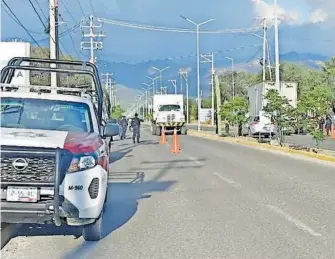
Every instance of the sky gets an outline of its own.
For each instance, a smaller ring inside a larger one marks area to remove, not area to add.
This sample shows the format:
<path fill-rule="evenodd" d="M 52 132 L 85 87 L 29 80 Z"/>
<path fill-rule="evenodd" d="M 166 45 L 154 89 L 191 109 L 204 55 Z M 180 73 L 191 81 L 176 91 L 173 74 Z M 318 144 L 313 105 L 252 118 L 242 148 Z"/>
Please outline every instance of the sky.
<path fill-rule="evenodd" d="M 194 29 L 194 25 L 179 17 L 182 15 L 199 22 L 214 18 L 214 21 L 202 26 L 204 30 L 244 29 L 259 26 L 262 18 L 266 17 L 271 27 L 273 23 L 273 0 L 159 0 L 59 0 L 61 19 L 60 32 L 65 31 L 79 23 L 83 17 L 93 14 L 97 17 L 156 26 L 187 28 Z M 280 52 L 284 53 L 292 51 L 329 55 L 335 55 L 335 36 L 333 32 L 335 28 L 335 0 L 278 0 L 280 24 Z M 97 52 L 98 60 L 111 60 L 115 62 L 138 62 L 144 60 L 152 60 L 194 55 L 196 48 L 195 34 L 170 32 L 147 31 L 103 23 L 105 34 L 103 50 Z M 223 34 L 201 35 L 201 53 L 226 50 L 262 43 L 260 39 L 248 33 L 240 34 Z M 44 40 L 47 36 L 44 31 L 42 23 L 27 0 L 5 0 L 15 14 L 41 46 L 48 45 L 48 40 Z M 88 59 L 88 50 L 80 50 L 81 30 L 77 29 L 61 38 L 61 48 L 63 52 L 78 57 Z M 1 35 L 3 40 L 10 39 L 16 37 L 31 41 L 26 32 L 9 17 L 2 4 L 1 17 Z M 45 24 L 47 24 L 48 10 L 48 0 L 31 0 Z M 240 59 L 246 62 L 253 53 L 257 53 L 258 48 L 243 50 L 230 55 L 240 55 Z M 273 35 L 269 29 L 269 41 L 273 42 Z M 39 5 L 43 11 L 39 10 Z"/>

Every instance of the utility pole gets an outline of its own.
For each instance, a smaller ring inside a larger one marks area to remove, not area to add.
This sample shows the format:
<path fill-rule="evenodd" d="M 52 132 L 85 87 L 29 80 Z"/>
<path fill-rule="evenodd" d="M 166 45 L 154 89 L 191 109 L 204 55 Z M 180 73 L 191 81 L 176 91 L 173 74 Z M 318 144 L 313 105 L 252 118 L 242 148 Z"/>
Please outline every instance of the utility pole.
<path fill-rule="evenodd" d="M 187 121 L 188 125 L 190 123 L 189 108 L 189 94 L 188 77 L 188 70 L 186 69 L 180 69 L 179 72 L 181 76 L 182 76 L 185 81 L 186 91 L 186 109 Z"/>
<path fill-rule="evenodd" d="M 269 63 L 265 60 L 267 60 L 266 54 L 267 44 L 267 23 L 266 18 L 264 18 L 263 23 L 263 68 L 262 66 L 263 72 L 263 84 L 265 83 L 266 79 L 266 64 Z"/>
<path fill-rule="evenodd" d="M 230 57 L 224 57 L 229 60 L 230 60 L 232 64 L 232 69 L 231 67 L 232 73 L 232 97 L 234 101 L 235 98 L 235 84 L 234 69 L 235 71 L 234 66 L 234 59 Z"/>
<path fill-rule="evenodd" d="M 214 53 L 212 52 L 211 54 L 207 54 L 201 55 L 204 60 L 203 63 L 211 63 L 211 104 L 212 102 L 211 115 L 212 119 L 211 122 L 213 127 L 214 125 L 214 94 L 214 74 L 215 73 L 214 66 Z"/>
<path fill-rule="evenodd" d="M 169 80 L 169 83 L 170 81 L 173 86 L 175 90 L 175 96 L 177 93 L 177 80 Z"/>
<path fill-rule="evenodd" d="M 103 73 L 102 76 L 105 77 L 105 84 L 106 88 L 109 92 L 109 96 L 111 107 L 112 108 L 114 107 L 116 103 L 115 100 L 115 92 L 113 78 L 112 80 L 113 74 L 111 73 Z"/>
<path fill-rule="evenodd" d="M 276 84 L 276 88 L 279 92 L 281 90 L 280 81 L 280 72 L 279 53 L 279 44 L 278 19 L 277 0 L 274 0 L 274 21 L 275 39 L 275 72 Z"/>
<path fill-rule="evenodd" d="M 91 15 L 89 18 L 89 20 L 87 24 L 87 19 L 82 20 L 81 24 L 81 28 L 83 33 L 83 37 L 87 39 L 89 39 L 89 41 L 82 41 L 81 44 L 81 49 L 88 50 L 90 50 L 90 59 L 89 61 L 94 64 L 96 63 L 96 59 L 94 55 L 94 50 L 101 50 L 103 49 L 103 45 L 102 38 L 106 37 L 106 36 L 102 31 L 102 25 L 100 24 L 96 24 L 95 21 L 94 17 Z M 100 29 L 100 33 L 96 33 L 95 31 L 96 29 Z"/>
<path fill-rule="evenodd" d="M 49 0 L 49 17 L 50 30 L 49 34 L 50 38 L 49 40 L 50 42 L 50 59 L 57 59 L 57 54 L 56 33 L 56 19 L 57 8 L 58 2 L 55 2 L 58 0 Z M 57 84 L 57 73 L 55 72 L 51 72 L 51 93 L 55 93 L 58 91 L 56 90 Z M 51 69 L 52 68 L 56 68 L 56 64 L 50 64 Z"/>
<path fill-rule="evenodd" d="M 197 48 L 196 46 L 197 52 L 197 92 L 198 100 L 201 100 L 200 99 L 200 26 L 206 24 L 215 20 L 216 19 L 210 19 L 201 23 L 197 23 L 186 17 L 182 16 L 180 17 L 184 19 L 187 21 L 196 26 L 196 42 Z M 201 103 L 198 101 L 198 131 L 202 130 L 201 129 L 200 119 L 200 115 Z"/>

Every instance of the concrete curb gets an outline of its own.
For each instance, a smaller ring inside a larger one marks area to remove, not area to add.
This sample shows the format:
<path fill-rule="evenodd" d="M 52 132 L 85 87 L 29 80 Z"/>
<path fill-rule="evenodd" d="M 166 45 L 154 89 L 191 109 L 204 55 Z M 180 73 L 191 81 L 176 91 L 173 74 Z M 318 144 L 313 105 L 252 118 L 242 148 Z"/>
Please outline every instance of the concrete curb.
<path fill-rule="evenodd" d="M 259 143 L 241 139 L 238 139 L 230 137 L 221 137 L 203 132 L 199 132 L 191 129 L 188 130 L 188 135 L 198 137 L 225 142 L 233 144 L 237 144 L 247 146 L 257 147 L 274 151 L 291 154 L 295 154 L 323 161 L 335 163 L 335 157 L 321 154 L 318 154 L 310 152 L 299 150 L 295 150 L 287 147 L 273 146 L 266 144 Z"/>

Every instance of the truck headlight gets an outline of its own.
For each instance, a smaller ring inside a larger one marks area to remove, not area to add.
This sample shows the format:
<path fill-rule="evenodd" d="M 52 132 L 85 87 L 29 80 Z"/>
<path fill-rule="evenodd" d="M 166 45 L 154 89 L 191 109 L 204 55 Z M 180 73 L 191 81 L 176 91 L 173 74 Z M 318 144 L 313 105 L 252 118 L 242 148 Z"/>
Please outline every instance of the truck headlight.
<path fill-rule="evenodd" d="M 94 153 L 82 154 L 75 154 L 68 169 L 68 173 L 72 173 L 88 169 L 95 167 L 98 163 L 98 157 L 97 152 L 92 152 Z"/>

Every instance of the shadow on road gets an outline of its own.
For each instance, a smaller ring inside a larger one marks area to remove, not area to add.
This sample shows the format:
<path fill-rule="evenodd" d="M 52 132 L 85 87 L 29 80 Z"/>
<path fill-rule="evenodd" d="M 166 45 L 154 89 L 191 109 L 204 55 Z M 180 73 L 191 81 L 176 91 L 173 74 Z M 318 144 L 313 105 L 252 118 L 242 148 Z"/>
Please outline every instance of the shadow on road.
<path fill-rule="evenodd" d="M 105 238 L 124 225 L 132 218 L 137 211 L 138 204 L 138 200 L 150 198 L 153 192 L 162 192 L 167 190 L 176 182 L 172 181 L 159 182 L 153 181 L 143 182 L 144 176 L 144 172 L 113 172 L 109 179 L 110 181 L 108 189 L 108 205 L 104 214 L 103 223 L 103 238 Z M 100 242 L 83 242 L 73 251 L 67 254 L 64 258 L 66 259 L 87 258 L 91 258 L 90 255 L 99 243 Z"/>
<path fill-rule="evenodd" d="M 110 154 L 110 156 L 109 163 L 113 163 L 121 159 L 127 155 L 134 150 L 132 149 L 128 149 L 125 151 L 119 151 L 121 150 L 116 151 L 112 151 Z"/>

